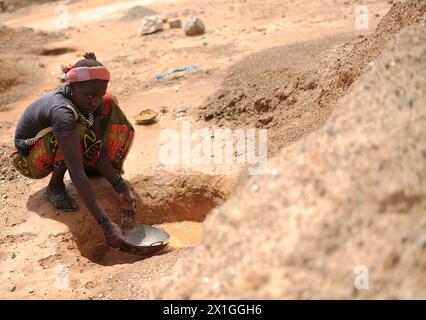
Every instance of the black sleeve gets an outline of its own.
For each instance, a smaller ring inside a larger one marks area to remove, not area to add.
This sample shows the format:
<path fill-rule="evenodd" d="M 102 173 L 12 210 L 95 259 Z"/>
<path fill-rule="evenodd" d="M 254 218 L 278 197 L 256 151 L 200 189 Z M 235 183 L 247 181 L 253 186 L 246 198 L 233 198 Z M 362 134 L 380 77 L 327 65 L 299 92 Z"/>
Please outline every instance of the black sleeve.
<path fill-rule="evenodd" d="M 63 136 L 67 135 L 71 133 L 75 130 L 77 121 L 75 118 L 75 114 L 72 110 L 65 106 L 61 106 L 53 109 L 52 114 L 52 122 L 53 134 L 56 136 Z"/>

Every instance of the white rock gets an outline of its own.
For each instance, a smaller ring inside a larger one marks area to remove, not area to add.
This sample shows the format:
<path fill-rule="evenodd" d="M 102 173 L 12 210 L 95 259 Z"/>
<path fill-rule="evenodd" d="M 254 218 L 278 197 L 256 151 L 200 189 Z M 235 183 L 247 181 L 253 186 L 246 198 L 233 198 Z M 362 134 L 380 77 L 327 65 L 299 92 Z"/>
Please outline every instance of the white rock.
<path fill-rule="evenodd" d="M 274 176 L 279 176 L 279 172 L 278 169 L 274 168 L 271 170 L 271 175 Z"/>
<path fill-rule="evenodd" d="M 161 17 L 159 16 L 148 16 L 143 18 L 141 24 L 139 28 L 139 35 L 145 35 L 154 33 L 163 30 L 163 22 Z"/>
<path fill-rule="evenodd" d="M 255 184 L 251 186 L 251 191 L 254 192 L 258 192 L 260 188 L 259 185 Z"/>

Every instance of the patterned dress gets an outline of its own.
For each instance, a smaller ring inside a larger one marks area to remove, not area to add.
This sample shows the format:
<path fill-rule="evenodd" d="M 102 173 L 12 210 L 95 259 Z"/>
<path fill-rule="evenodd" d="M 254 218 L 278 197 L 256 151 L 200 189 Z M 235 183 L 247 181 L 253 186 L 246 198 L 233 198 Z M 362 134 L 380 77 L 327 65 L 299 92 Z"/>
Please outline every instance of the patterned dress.
<path fill-rule="evenodd" d="M 83 161 L 86 166 L 95 167 L 98 159 L 101 148 L 105 149 L 108 158 L 117 172 L 123 174 L 123 165 L 134 139 L 134 129 L 118 105 L 117 98 L 110 94 L 103 96 L 103 101 L 100 112 L 100 122 L 103 135 L 102 140 L 97 136 L 88 124 L 82 121 L 77 123 L 76 130 L 79 134 L 81 138 L 81 150 L 83 157 Z M 16 151 L 12 154 L 12 158 L 14 166 L 20 173 L 27 177 L 34 179 L 44 178 L 52 172 L 55 167 L 65 167 L 65 163 L 64 158 L 56 139 L 51 131 L 37 140 L 32 146 L 28 155 L 23 155 Z"/>

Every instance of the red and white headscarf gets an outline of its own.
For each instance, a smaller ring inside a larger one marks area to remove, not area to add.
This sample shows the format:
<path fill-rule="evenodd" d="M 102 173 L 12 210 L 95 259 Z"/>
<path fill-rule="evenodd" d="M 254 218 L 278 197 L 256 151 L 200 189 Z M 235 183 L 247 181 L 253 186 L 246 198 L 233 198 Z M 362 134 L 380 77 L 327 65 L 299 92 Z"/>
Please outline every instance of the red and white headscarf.
<path fill-rule="evenodd" d="M 69 66 L 62 66 L 62 70 L 65 74 L 65 79 L 67 83 L 73 83 L 92 80 L 101 80 L 110 81 L 110 73 L 108 69 L 104 66 L 84 67 L 75 67 L 71 65 Z"/>

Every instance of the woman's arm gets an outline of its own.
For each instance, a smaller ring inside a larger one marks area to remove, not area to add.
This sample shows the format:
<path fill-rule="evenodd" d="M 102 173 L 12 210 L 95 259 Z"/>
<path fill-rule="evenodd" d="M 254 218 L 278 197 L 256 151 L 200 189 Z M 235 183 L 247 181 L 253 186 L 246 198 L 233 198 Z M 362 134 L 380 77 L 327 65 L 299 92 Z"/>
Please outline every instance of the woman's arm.
<path fill-rule="evenodd" d="M 119 248 L 129 251 L 132 249 L 132 245 L 126 242 L 123 237 L 120 228 L 116 224 L 109 220 L 107 215 L 100 206 L 97 200 L 94 192 L 84 171 L 80 142 L 81 138 L 76 131 L 68 135 L 56 137 L 64 157 L 66 166 L 69 172 L 72 181 L 83 201 L 91 213 L 104 229 L 105 235 L 109 243 L 112 247 Z"/>
<path fill-rule="evenodd" d="M 115 189 L 119 195 L 120 202 L 121 208 L 122 224 L 130 224 L 134 221 L 134 217 L 136 208 L 136 201 L 132 193 L 127 185 L 123 182 Z M 115 171 L 111 163 L 108 158 L 105 150 L 102 146 L 98 160 L 96 164 L 96 169 L 108 180 L 110 184 L 114 186 L 122 179 L 120 175 Z M 98 138 L 102 139 L 104 133 L 101 131 L 100 122 L 100 118 L 96 116 L 94 125 L 93 130 Z"/>

